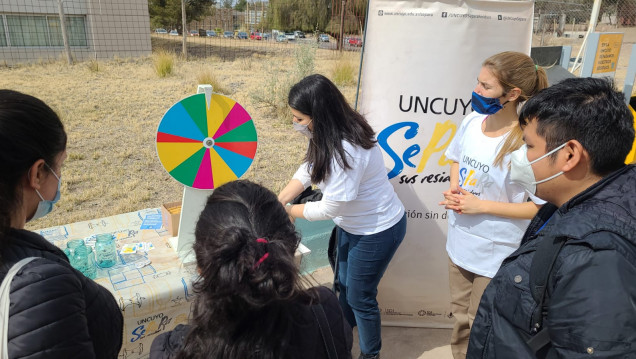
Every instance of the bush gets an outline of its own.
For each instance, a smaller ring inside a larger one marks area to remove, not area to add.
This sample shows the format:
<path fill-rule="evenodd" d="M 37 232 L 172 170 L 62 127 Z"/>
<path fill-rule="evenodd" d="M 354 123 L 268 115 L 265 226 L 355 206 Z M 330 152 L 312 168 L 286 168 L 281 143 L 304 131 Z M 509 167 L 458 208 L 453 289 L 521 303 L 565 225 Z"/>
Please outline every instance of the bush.
<path fill-rule="evenodd" d="M 285 75 L 285 69 L 280 68 L 279 64 L 275 60 L 271 60 L 266 71 L 269 75 L 266 79 L 261 93 L 256 93 L 252 95 L 253 100 L 271 108 L 278 118 L 282 121 L 291 123 L 291 118 L 287 102 L 289 91 L 291 87 L 305 77 L 314 73 L 316 45 L 303 45 L 299 46 L 295 49 L 294 56 L 295 63 L 293 69 Z"/>
<path fill-rule="evenodd" d="M 296 47 L 294 55 L 295 59 L 295 64 L 293 76 L 293 82 L 290 86 L 291 86 L 305 77 L 310 75 L 314 73 L 315 66 L 315 62 L 316 50 L 317 46 L 314 44 L 304 44 Z"/>
<path fill-rule="evenodd" d="M 172 54 L 162 50 L 154 54 L 153 58 L 153 62 L 155 71 L 159 77 L 163 78 L 168 76 L 172 74 L 175 60 Z"/>
<path fill-rule="evenodd" d="M 204 70 L 199 72 L 196 78 L 198 84 L 208 84 L 212 86 L 213 92 L 228 95 L 232 92 L 221 84 L 213 73 L 209 70 Z"/>
<path fill-rule="evenodd" d="M 356 73 L 356 68 L 351 61 L 351 60 L 345 57 L 341 57 L 335 64 L 332 70 L 332 79 L 335 84 L 339 86 L 353 85 L 356 83 L 355 79 L 357 74 Z"/>
<path fill-rule="evenodd" d="M 94 60 L 89 60 L 86 64 L 87 67 L 90 72 L 95 72 L 93 73 L 99 72 L 99 64 L 97 60 L 93 59 Z"/>

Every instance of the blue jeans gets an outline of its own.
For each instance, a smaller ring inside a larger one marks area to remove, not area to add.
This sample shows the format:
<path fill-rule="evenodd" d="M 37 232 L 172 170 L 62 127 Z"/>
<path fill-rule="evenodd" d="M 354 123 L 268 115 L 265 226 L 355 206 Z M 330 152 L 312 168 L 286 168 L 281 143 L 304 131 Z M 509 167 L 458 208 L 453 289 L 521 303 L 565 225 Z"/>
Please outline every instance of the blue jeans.
<path fill-rule="evenodd" d="M 406 230 L 406 214 L 400 221 L 390 228 L 378 233 L 369 235 L 355 235 L 338 228 L 338 276 L 340 293 L 339 301 L 345 316 L 351 327 L 358 326 L 359 344 L 362 354 L 374 354 L 379 353 L 381 346 L 381 318 L 376 298 L 378 285 L 392 257 L 404 238 Z"/>

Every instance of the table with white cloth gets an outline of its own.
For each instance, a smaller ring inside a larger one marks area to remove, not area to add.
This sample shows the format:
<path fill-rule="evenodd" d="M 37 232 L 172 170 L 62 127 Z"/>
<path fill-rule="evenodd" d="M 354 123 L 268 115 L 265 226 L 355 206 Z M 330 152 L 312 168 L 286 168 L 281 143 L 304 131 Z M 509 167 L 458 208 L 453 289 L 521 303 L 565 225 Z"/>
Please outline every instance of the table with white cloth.
<path fill-rule="evenodd" d="M 115 298 L 124 317 L 123 344 L 118 357 L 122 359 L 148 358 L 151 343 L 158 334 L 171 330 L 179 324 L 186 324 L 190 316 L 193 299 L 192 283 L 196 279 L 197 273 L 194 263 L 183 264 L 179 257 L 168 241 L 170 236 L 166 229 L 161 226 L 161 213 L 158 207 L 91 220 L 42 229 L 36 231 L 58 247 L 65 248 L 67 241 L 74 239 L 84 239 L 88 246 L 94 245 L 95 235 L 102 233 L 111 233 L 115 238 L 118 250 L 118 263 L 110 268 L 97 268 L 96 282 L 109 290 Z M 120 250 L 125 247 L 129 248 L 136 243 L 136 253 L 121 254 Z M 306 248 L 301 245 L 300 252 L 306 252 Z M 301 257 L 297 251 L 297 258 Z"/>

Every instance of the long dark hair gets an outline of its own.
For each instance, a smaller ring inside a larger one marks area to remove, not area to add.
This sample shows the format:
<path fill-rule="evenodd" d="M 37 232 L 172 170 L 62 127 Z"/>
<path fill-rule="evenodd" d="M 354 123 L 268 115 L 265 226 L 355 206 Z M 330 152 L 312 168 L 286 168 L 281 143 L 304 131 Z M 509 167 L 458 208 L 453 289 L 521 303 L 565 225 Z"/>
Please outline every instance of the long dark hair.
<path fill-rule="evenodd" d="M 274 193 L 259 185 L 245 180 L 237 180 L 218 187 L 209 198 L 196 226 L 194 250 L 201 277 L 193 284 L 196 296 L 193 312 L 193 324 L 178 358 L 270 359 L 288 358 L 287 349 L 290 344 L 294 319 L 290 310 L 290 303 L 312 302 L 313 292 L 303 290 L 300 281 L 299 270 L 294 261 L 294 254 L 300 239 L 284 208 Z"/>
<path fill-rule="evenodd" d="M 3 168 L 0 172 L 0 238 L 4 235 L 10 226 L 12 213 L 21 205 L 21 196 L 22 190 L 19 186 L 20 181 L 30 168 L 37 160 L 42 159 L 51 167 L 55 162 L 55 158 L 66 149 L 67 137 L 62 123 L 56 113 L 42 101 L 32 96 L 9 90 L 0 89 L 0 162 Z"/>
<path fill-rule="evenodd" d="M 311 169 L 311 179 L 313 183 L 320 183 L 330 175 L 330 161 L 334 160 L 345 169 L 351 168 L 342 144 L 343 140 L 366 149 L 372 148 L 375 144 L 374 131 L 363 116 L 351 108 L 342 94 L 330 80 L 320 74 L 315 74 L 306 77 L 292 87 L 288 97 L 288 104 L 292 108 L 311 117 L 313 129 L 313 136 L 307 151 L 305 158 Z"/>

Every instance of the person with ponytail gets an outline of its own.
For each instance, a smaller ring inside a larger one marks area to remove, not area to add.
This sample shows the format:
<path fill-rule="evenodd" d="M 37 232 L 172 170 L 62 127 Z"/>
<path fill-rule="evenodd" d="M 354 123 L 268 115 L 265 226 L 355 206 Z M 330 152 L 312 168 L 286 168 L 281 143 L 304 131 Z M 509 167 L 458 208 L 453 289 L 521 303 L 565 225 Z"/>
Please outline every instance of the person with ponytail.
<path fill-rule="evenodd" d="M 450 172 L 450 188 L 443 193 L 444 199 L 441 203 L 448 211 L 448 234 L 446 248 L 449 258 L 449 278 L 451 297 L 451 311 L 456 320 L 451 339 L 451 350 L 455 359 L 465 358 L 470 331 L 482 294 L 504 259 L 519 247 L 522 236 L 531 219 L 544 202 L 525 191 L 523 187 L 510 180 L 510 154 L 523 144 L 522 133 L 518 119 L 518 112 L 529 98 L 548 86 L 547 76 L 543 68 L 536 65 L 530 57 L 523 53 L 507 51 L 491 56 L 483 62 L 472 97 L 473 112 L 463 120 L 445 155 L 452 162 Z"/>
<path fill-rule="evenodd" d="M 58 115 L 42 101 L 32 96 L 9 90 L 0 90 L 0 162 L 4 168 L 0 172 L 0 278 L 4 279 L 14 264 L 31 257 L 36 258 L 21 268 L 10 282 L 9 312 L 3 313 L 5 321 L 8 314 L 8 343 L 0 343 L 11 358 L 52 359 L 81 358 L 117 358 L 122 343 L 123 319 L 118 305 L 110 292 L 71 267 L 65 254 L 58 248 L 39 235 L 24 229 L 26 222 L 42 217 L 51 211 L 60 197 L 62 165 L 66 157 L 67 136 Z"/>
<path fill-rule="evenodd" d="M 196 225 L 194 251 L 200 276 L 193 285 L 195 296 L 191 324 L 177 326 L 173 331 L 162 334 L 153 341 L 149 358 L 210 359 L 291 359 L 295 358 L 328 359 L 326 342 L 331 344 L 332 358 L 351 358 L 352 330 L 344 318 L 335 294 L 326 287 L 304 289 L 294 257 L 300 238 L 283 207 L 274 193 L 259 185 L 245 180 L 237 180 L 218 187 L 208 199 Z M 327 325 L 319 326 L 320 313 L 324 311 Z"/>

